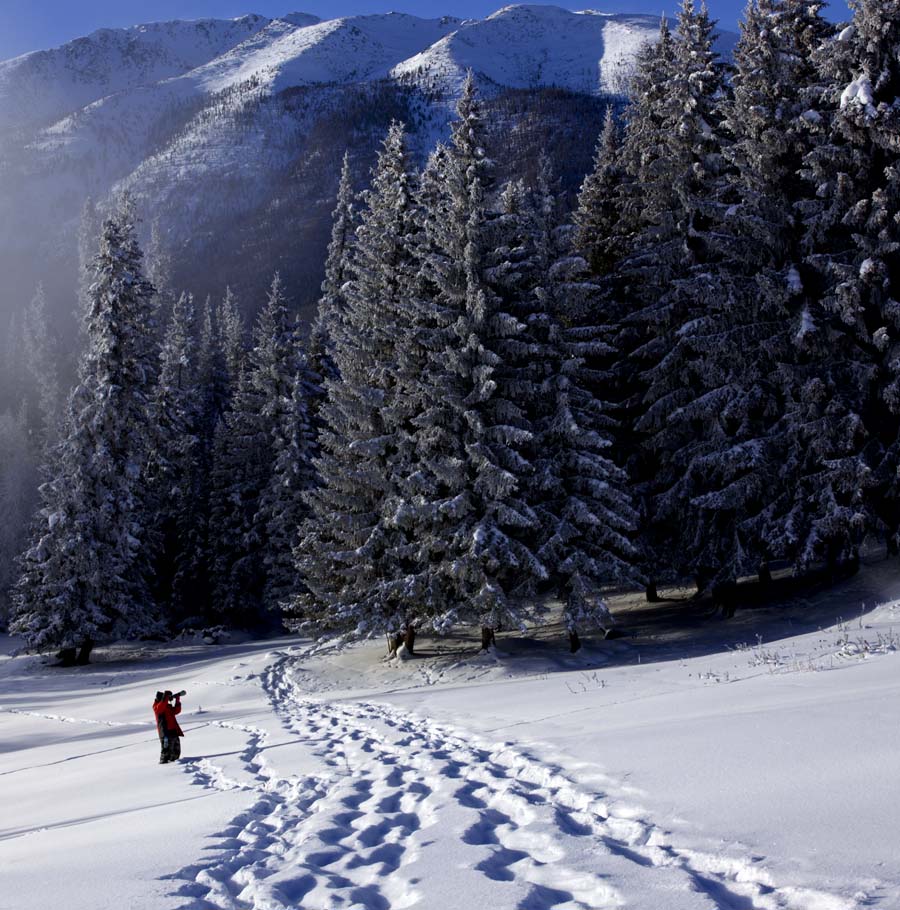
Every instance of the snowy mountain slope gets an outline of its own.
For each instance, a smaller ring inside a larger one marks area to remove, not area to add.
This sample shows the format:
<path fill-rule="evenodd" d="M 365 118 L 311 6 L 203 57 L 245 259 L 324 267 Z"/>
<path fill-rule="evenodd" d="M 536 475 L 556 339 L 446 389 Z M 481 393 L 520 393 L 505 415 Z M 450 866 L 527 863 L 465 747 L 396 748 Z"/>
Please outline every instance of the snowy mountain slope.
<path fill-rule="evenodd" d="M 42 280 L 58 313 L 69 312 L 79 214 L 87 197 L 103 205 L 115 191 L 128 187 L 136 196 L 146 223 L 165 217 L 174 261 L 187 272 L 210 245 L 222 250 L 222 261 L 234 262 L 244 240 L 237 239 L 237 227 L 253 237 L 255 225 L 224 217 L 229 204 L 246 219 L 263 219 L 268 235 L 278 237 L 278 225 L 302 232 L 311 263 L 321 252 L 333 183 L 329 162 L 339 161 L 347 147 L 361 152 L 360 175 L 391 117 L 407 121 L 417 153 L 423 156 L 446 131 L 455 93 L 468 66 L 491 87 L 490 96 L 554 85 L 602 100 L 602 92 L 621 88 L 621 76 L 640 44 L 657 36 L 656 17 L 569 12 L 556 7 L 507 7 L 484 20 L 426 19 L 398 13 L 352 16 L 320 22 L 307 14 L 169 23 L 103 31 L 51 51 L 38 52 L 0 64 L 0 269 L 12 275 L 8 301 L 27 300 Z M 290 198 L 316 209 L 304 224 L 284 223 L 287 180 L 302 188 Z M 259 252 L 258 277 L 278 268 L 291 275 L 284 261 Z M 303 300 L 321 280 L 303 269 Z M 540 120 L 554 124 L 553 103 L 542 108 Z M 349 122 L 341 105 L 357 113 L 358 123 Z M 291 101 L 302 90 L 304 109 Z M 192 242 L 190 253 L 180 253 L 188 237 Z"/>
<path fill-rule="evenodd" d="M 511 5 L 481 20 L 468 21 L 431 47 L 395 67 L 394 76 L 413 78 L 430 86 L 450 90 L 459 85 L 468 69 L 500 85 L 520 88 L 541 85 L 552 85 L 580 92 L 620 91 L 624 89 L 628 66 L 641 46 L 657 37 L 660 18 L 649 15 L 613 14 L 590 11 L 578 13 L 548 5 Z M 719 45 L 727 52 L 734 45 L 734 35 L 726 34 Z"/>
<path fill-rule="evenodd" d="M 451 30 L 457 21 L 448 18 L 430 20 L 400 13 L 390 13 L 339 18 L 300 28 L 284 20 L 275 20 L 255 36 L 230 52 L 198 69 L 191 77 L 210 91 L 219 91 L 252 78 L 274 91 L 311 83 L 352 82 L 386 77 L 391 69 L 404 59 L 431 45 Z"/>
<path fill-rule="evenodd" d="M 895 768 L 900 741 L 896 630 L 900 593 L 890 564 L 866 567 L 854 581 L 805 601 L 742 611 L 733 623 L 705 625 L 685 649 L 684 629 L 657 627 L 655 635 L 589 644 L 582 655 L 568 655 L 562 640 L 526 643 L 502 636 L 496 653 L 484 656 L 443 641 L 435 656 L 385 664 L 380 641 L 335 654 L 295 640 L 220 645 L 139 643 L 99 649 L 93 665 L 68 672 L 45 666 L 37 658 L 9 656 L 10 640 L 0 639 L 0 733 L 11 748 L 0 755 L 0 865 L 17 910 L 199 907 L 238 910 L 359 906 L 455 910 L 460 907 L 685 910 L 897 910 L 900 906 L 900 858 L 896 848 Z M 149 706 L 154 690 L 186 687 L 182 762 L 161 769 Z"/>
<path fill-rule="evenodd" d="M 264 27 L 269 20 L 256 14 L 230 20 L 176 21 L 141 25 L 125 29 L 103 29 L 55 49 L 34 52 L 0 63 L 0 120 L 6 129 L 45 125 L 111 94 L 183 74 L 221 55 Z"/>

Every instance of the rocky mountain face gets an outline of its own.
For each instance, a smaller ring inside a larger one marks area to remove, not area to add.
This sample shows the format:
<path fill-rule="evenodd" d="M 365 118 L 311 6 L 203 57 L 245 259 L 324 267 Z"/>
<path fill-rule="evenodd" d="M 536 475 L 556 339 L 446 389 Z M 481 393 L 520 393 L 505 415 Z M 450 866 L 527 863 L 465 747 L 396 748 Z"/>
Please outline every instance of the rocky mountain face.
<path fill-rule="evenodd" d="M 378 142 L 392 119 L 404 120 L 422 158 L 446 132 L 455 97 L 467 70 L 476 73 L 503 145 L 502 168 L 511 174 L 529 170 L 539 149 L 549 149 L 564 185 L 575 187 L 588 166 L 605 104 L 622 97 L 635 51 L 658 34 L 656 17 L 569 11 L 550 6 L 509 6 L 482 20 L 427 19 L 396 13 L 321 20 L 299 12 L 272 19 L 250 14 L 239 19 L 160 23 L 100 31 L 53 50 L 31 53 L 0 64 L 0 268 L 8 278 L 0 294 L 0 326 L 43 281 L 58 313 L 70 314 L 75 298 L 78 225 L 86 198 L 103 206 L 117 192 L 127 188 L 137 200 L 148 238 L 155 223 L 153 255 L 169 263 L 172 288 L 219 295 L 226 284 L 236 288 L 248 313 L 256 310 L 273 270 L 279 269 L 298 308 L 309 307 L 316 296 L 341 157 L 348 149 L 358 183 L 364 184 Z M 727 54 L 736 36 L 724 35 L 721 48 Z"/>

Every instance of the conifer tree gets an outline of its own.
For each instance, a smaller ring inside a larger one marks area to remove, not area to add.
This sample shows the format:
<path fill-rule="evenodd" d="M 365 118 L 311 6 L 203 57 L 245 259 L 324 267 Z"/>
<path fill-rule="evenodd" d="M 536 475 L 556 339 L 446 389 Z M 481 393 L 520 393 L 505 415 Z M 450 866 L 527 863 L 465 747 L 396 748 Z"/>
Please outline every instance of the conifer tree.
<path fill-rule="evenodd" d="M 420 248 L 422 286 L 432 289 L 430 318 L 435 324 L 426 345 L 428 359 L 420 385 L 420 408 L 414 422 L 417 427 L 417 496 L 408 507 L 407 522 L 420 551 L 415 555 L 419 573 L 408 582 L 422 598 L 424 618 L 440 632 L 458 623 L 481 622 L 483 646 L 490 646 L 496 628 L 521 627 L 528 615 L 530 598 L 548 573 L 532 549 L 541 522 L 527 501 L 531 465 L 525 454 L 534 437 L 526 405 L 515 396 L 517 346 L 526 326 L 507 310 L 488 277 L 497 270 L 490 239 L 489 194 L 493 185 L 492 164 L 485 152 L 484 125 L 472 75 L 468 76 L 458 107 L 458 118 L 452 128 L 452 144 L 432 161 L 442 185 L 433 197 L 424 222 L 425 241 Z"/>
<path fill-rule="evenodd" d="M 593 170 L 586 177 L 581 187 L 574 219 L 576 229 L 574 241 L 577 249 L 587 262 L 593 276 L 603 276 L 608 274 L 622 257 L 623 238 L 620 223 L 620 208 L 617 202 L 617 195 L 625 174 L 619 163 L 619 132 L 612 107 L 608 106 L 594 158 Z"/>
<path fill-rule="evenodd" d="M 546 161 L 539 175 L 535 204 L 533 313 L 529 321 L 540 342 L 539 359 L 544 363 L 539 418 L 536 422 L 535 501 L 542 524 L 540 558 L 549 573 L 550 590 L 564 605 L 564 619 L 573 652 L 580 647 L 579 631 L 609 630 L 614 623 L 602 591 L 605 586 L 637 581 L 635 549 L 629 539 L 637 520 L 629 499 L 627 474 L 610 459 L 612 422 L 602 401 L 594 395 L 590 359 L 609 354 L 605 327 L 591 326 L 590 313 L 578 309 L 578 288 L 587 265 L 566 248 L 566 235 L 559 231 Z"/>
<path fill-rule="evenodd" d="M 703 588 L 719 567 L 691 548 L 679 524 L 684 505 L 680 484 L 706 428 L 700 418 L 687 422 L 670 418 L 703 397 L 708 381 L 690 343 L 690 327 L 708 305 L 704 278 L 717 256 L 711 229 L 718 203 L 716 192 L 723 167 L 723 139 L 717 107 L 725 79 L 713 47 L 714 27 L 704 6 L 698 11 L 692 0 L 683 0 L 674 40 L 664 26 L 658 49 L 643 56 L 636 81 L 638 93 L 628 120 L 621 159 L 631 180 L 624 186 L 621 204 L 625 224 L 635 226 L 628 240 L 627 251 L 617 272 L 617 292 L 627 308 L 616 343 L 625 358 L 618 370 L 629 381 L 622 393 L 627 405 L 626 414 L 636 435 L 630 470 L 642 516 L 641 534 L 648 576 L 672 569 L 695 572 Z"/>
<path fill-rule="evenodd" d="M 292 401 L 294 379 L 297 373 L 297 344 L 280 277 L 276 274 L 254 330 L 254 343 L 239 379 L 229 412 L 217 427 L 214 440 L 209 534 L 211 541 L 211 572 L 215 611 L 241 623 L 253 625 L 260 620 L 265 586 L 265 551 L 267 544 L 266 522 L 260 514 L 261 496 L 270 482 L 274 464 L 276 441 Z"/>
<path fill-rule="evenodd" d="M 702 564 L 716 566 L 723 581 L 758 570 L 766 579 L 768 559 L 796 557 L 792 526 L 796 523 L 797 449 L 790 418 L 803 360 L 796 342 L 806 308 L 800 243 L 802 232 L 796 209 L 805 189 L 797 177 L 809 145 L 806 96 L 815 80 L 812 55 L 829 28 L 818 15 L 819 3 L 763 0 L 749 8 L 735 55 L 734 94 L 721 105 L 730 142 L 723 151 L 732 168 L 725 174 L 724 194 L 713 242 L 718 254 L 716 269 L 694 284 L 693 292 L 708 303 L 684 335 L 703 367 L 705 393 L 674 416 L 680 422 L 700 421 L 706 428 L 676 491 L 684 517 L 683 525 Z"/>
<path fill-rule="evenodd" d="M 346 305 L 343 298 L 343 289 L 350 276 L 348 270 L 354 231 L 354 195 L 348 155 L 345 151 L 333 217 L 332 232 L 325 265 L 325 275 L 317 313 L 310 331 L 308 347 L 310 368 L 320 376 L 321 380 L 338 378 L 332 350 L 341 331 L 341 324 Z"/>
<path fill-rule="evenodd" d="M 271 479 L 262 494 L 257 521 L 264 526 L 267 541 L 264 558 L 265 577 L 264 604 L 270 611 L 285 606 L 304 589 L 296 554 L 308 513 L 305 496 L 318 485 L 318 477 L 313 464 L 317 453 L 317 431 L 314 425 L 312 403 L 318 396 L 318 376 L 309 369 L 303 354 L 299 359 L 298 371 L 294 378 L 290 406 L 284 410 L 273 448 L 274 457 Z"/>
<path fill-rule="evenodd" d="M 204 495 L 206 466 L 201 456 L 202 391 L 198 383 L 194 299 L 183 293 L 174 304 L 160 354 L 161 366 L 154 404 L 154 423 L 155 443 L 151 456 L 148 481 L 157 511 L 157 541 L 155 585 L 161 599 L 167 603 L 171 616 L 183 618 L 192 613 L 202 612 L 207 585 L 204 571 L 205 507 Z"/>
<path fill-rule="evenodd" d="M 299 610 L 330 627 L 371 635 L 396 633 L 410 624 L 409 605 L 403 598 L 395 538 L 402 533 L 392 525 L 400 425 L 404 421 L 398 400 L 397 341 L 407 329 L 403 307 L 412 273 L 413 189 L 403 125 L 395 122 L 389 129 L 372 175 L 371 188 L 365 193 L 352 250 L 344 234 L 348 223 L 339 206 L 325 297 L 335 370 L 325 383 L 327 397 L 320 409 L 322 453 L 316 465 L 323 484 L 309 495 L 311 514 L 300 548 L 301 565 L 309 592 Z M 331 280 L 336 289 L 339 275 L 347 278 L 338 294 L 327 291 Z"/>
<path fill-rule="evenodd" d="M 143 488 L 148 443 L 147 422 L 156 370 L 146 339 L 153 333 L 152 312 L 153 287 L 144 279 L 131 206 L 127 199 L 104 225 L 94 271 L 86 330 L 89 345 L 80 365 L 79 382 L 70 399 L 66 431 L 50 457 L 34 539 L 23 559 L 23 572 L 16 590 L 12 631 L 25 637 L 28 648 L 40 651 L 62 648 L 70 660 L 80 647 L 79 659 L 86 662 L 94 642 L 120 637 L 136 637 L 157 627 L 147 587 L 146 525 L 148 518 Z"/>
<path fill-rule="evenodd" d="M 804 161 L 804 175 L 812 186 L 811 199 L 804 205 L 807 281 L 816 302 L 805 319 L 817 332 L 805 332 L 810 366 L 794 418 L 806 457 L 801 467 L 800 495 L 796 511 L 802 515 L 800 558 L 804 564 L 823 556 L 833 563 L 839 557 L 853 554 L 867 529 L 885 530 L 896 549 L 898 518 L 898 430 L 900 426 L 900 378 L 898 368 L 900 325 L 896 271 L 900 186 L 898 174 L 900 71 L 900 6 L 897 1 L 852 0 L 853 21 L 837 38 L 826 43 L 816 55 L 822 84 L 810 93 L 810 128 L 817 140 Z"/>

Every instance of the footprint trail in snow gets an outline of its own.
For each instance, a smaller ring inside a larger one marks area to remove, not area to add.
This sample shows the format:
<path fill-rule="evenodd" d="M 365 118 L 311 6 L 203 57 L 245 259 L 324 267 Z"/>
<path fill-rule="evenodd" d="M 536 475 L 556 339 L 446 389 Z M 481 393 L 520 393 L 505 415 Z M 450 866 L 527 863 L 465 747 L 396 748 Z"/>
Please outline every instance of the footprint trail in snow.
<path fill-rule="evenodd" d="M 482 744 L 466 733 L 379 704 L 319 702 L 303 698 L 291 677 L 292 656 L 280 655 L 264 674 L 263 684 L 284 727 L 303 742 L 328 770 L 324 774 L 284 777 L 268 762 L 265 730 L 230 724 L 248 737 L 241 759 L 252 783 L 233 781 L 207 759 L 186 763 L 197 784 L 218 789 L 251 789 L 259 794 L 253 806 L 230 821 L 214 861 L 184 868 L 177 875 L 182 910 L 339 910 L 386 910 L 491 907 L 500 910 L 604 910 L 626 906 L 659 910 L 852 910 L 854 902 L 816 891 L 776 886 L 756 857 L 708 854 L 675 847 L 663 829 L 639 817 L 633 808 L 575 783 L 560 766 L 538 761 L 516 746 Z"/>

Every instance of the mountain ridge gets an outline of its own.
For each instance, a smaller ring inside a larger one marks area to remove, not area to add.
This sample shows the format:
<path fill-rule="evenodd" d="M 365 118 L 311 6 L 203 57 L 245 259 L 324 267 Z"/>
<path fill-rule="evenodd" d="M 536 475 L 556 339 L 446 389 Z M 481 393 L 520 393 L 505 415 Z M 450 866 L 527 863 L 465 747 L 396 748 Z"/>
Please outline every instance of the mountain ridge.
<path fill-rule="evenodd" d="M 658 37 L 659 17 L 592 10 L 574 12 L 555 6 L 514 3 L 482 19 L 424 18 L 403 13 L 379 13 L 323 19 L 299 11 L 272 18 L 251 14 L 231 19 L 175 20 L 96 32 L 54 49 L 33 52 L 0 63 L 0 219 L 0 266 L 13 275 L 6 304 L 0 294 L 0 318 L 21 306 L 41 279 L 55 300 L 75 285 L 76 238 L 82 205 L 89 196 L 101 205 L 125 188 L 135 197 L 147 226 L 158 220 L 168 256 L 183 265 L 178 280 L 190 277 L 190 265 L 221 247 L 219 285 L 236 280 L 234 262 L 260 237 L 284 224 L 310 240 L 301 284 L 304 299 L 315 290 L 339 159 L 350 148 L 361 184 L 379 140 L 391 117 L 406 121 L 419 160 L 447 133 L 454 102 L 466 72 L 471 68 L 489 100 L 524 92 L 503 116 L 524 135 L 547 130 L 534 116 L 535 104 L 570 133 L 554 141 L 579 143 L 570 155 L 574 171 L 590 158 L 592 123 L 574 125 L 568 109 L 581 106 L 564 93 L 597 100 L 623 94 L 630 64 L 641 45 Z M 262 275 L 286 264 L 254 247 L 255 269 Z M 719 48 L 727 54 L 737 37 L 726 32 Z M 286 198 L 309 211 L 288 214 Z"/>

